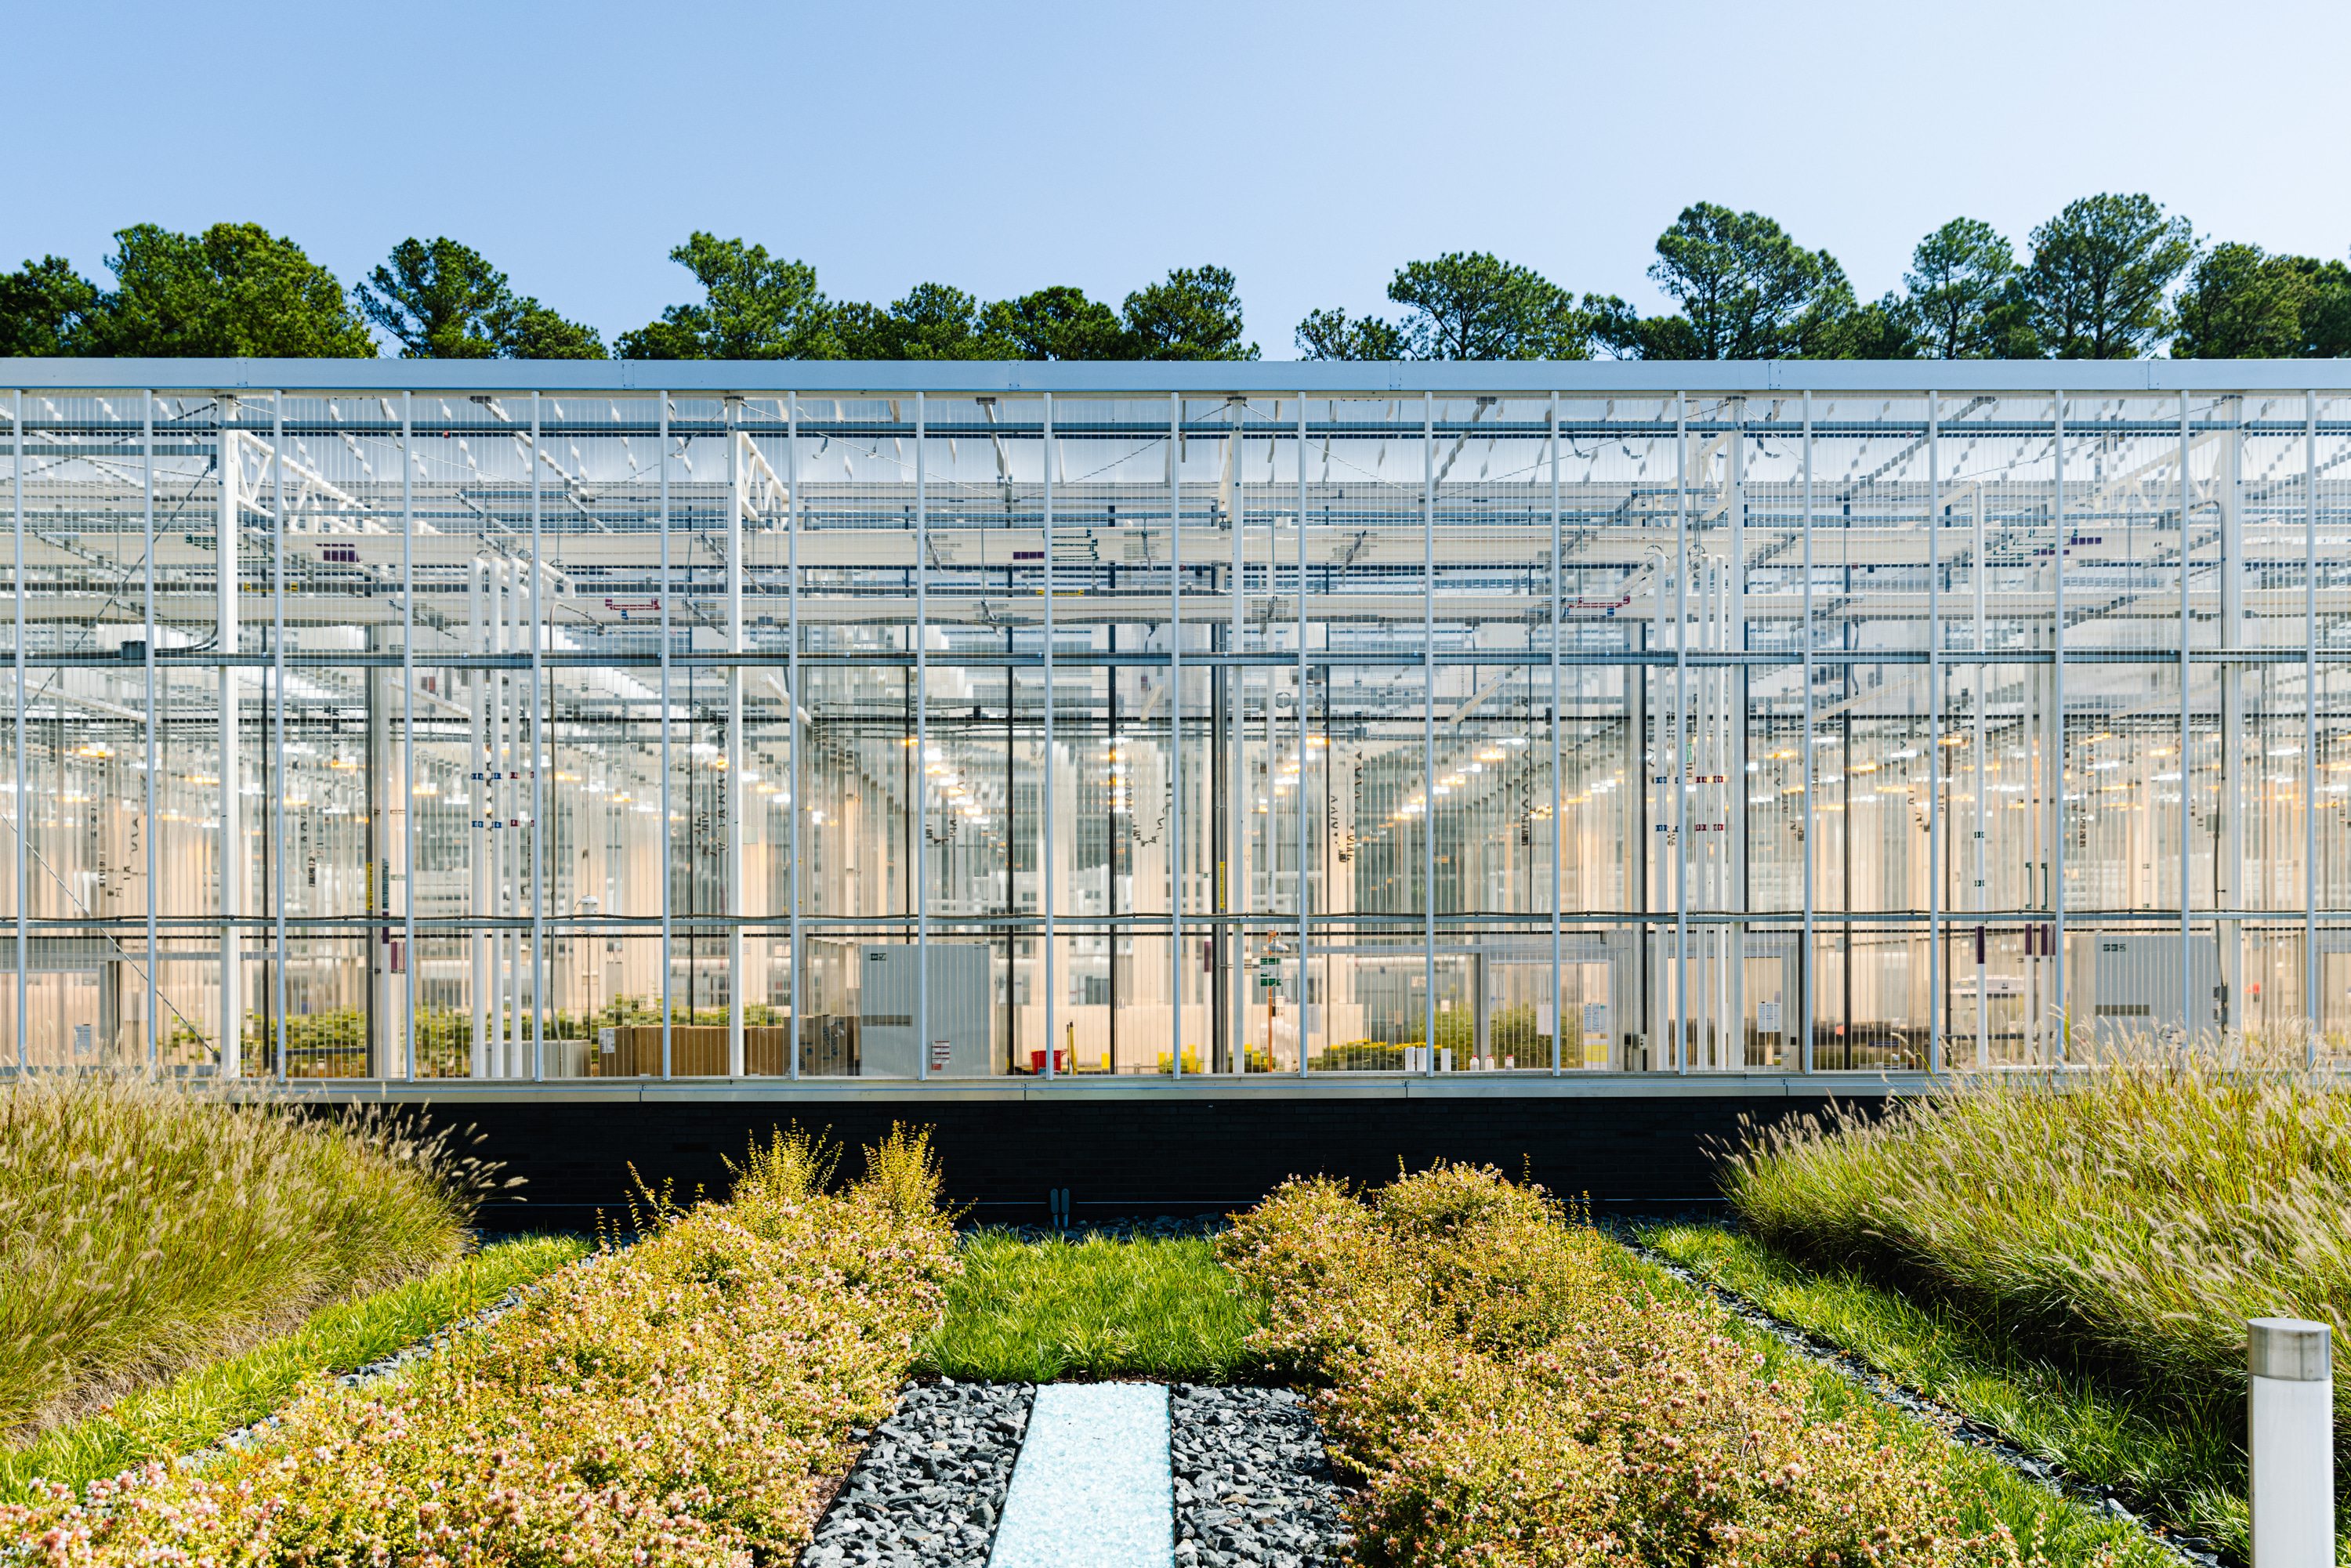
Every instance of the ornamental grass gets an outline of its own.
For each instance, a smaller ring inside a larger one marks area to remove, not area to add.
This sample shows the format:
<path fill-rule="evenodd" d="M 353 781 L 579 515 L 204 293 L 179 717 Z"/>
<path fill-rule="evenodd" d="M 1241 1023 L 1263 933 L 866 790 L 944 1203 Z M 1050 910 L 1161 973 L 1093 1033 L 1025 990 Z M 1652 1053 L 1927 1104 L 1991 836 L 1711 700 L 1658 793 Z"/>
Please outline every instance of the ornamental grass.
<path fill-rule="evenodd" d="M 475 1199 L 491 1174 L 441 1136 L 423 1137 L 410 1124 L 381 1115 L 323 1119 L 131 1076 L 40 1077 L 0 1086 L 0 1437 L 16 1444 L 196 1363 L 235 1354 L 296 1325 L 317 1309 L 444 1268 L 462 1253 Z"/>
<path fill-rule="evenodd" d="M 1858 1270 L 1957 1310 L 1995 1333 L 2104 1366 L 2157 1398 L 2196 1406 L 2243 1397 L 2248 1318 L 2280 1314 L 2329 1322 L 2340 1337 L 2351 1301 L 2351 1099 L 2335 1077 L 2304 1071 L 2300 1048 L 2237 1044 L 2183 1050 L 2143 1040 L 2088 1070 L 1963 1078 L 1953 1089 L 1868 1114 L 1844 1108 L 1754 1132 L 1727 1163 L 1726 1190 L 1740 1217 L 1768 1247 L 1817 1266 Z M 2337 1405 L 2338 1448 L 2351 1425 L 2351 1380 Z"/>
<path fill-rule="evenodd" d="M 1319 1406 L 1335 1453 L 1366 1482 L 1353 1505 L 1353 1561 L 1364 1568 L 1478 1564 L 1503 1568 L 1706 1563 L 1725 1568 L 1827 1563 L 2014 1564 L 2040 1561 L 1981 1505 L 1953 1489 L 1951 1466 L 1867 1415 L 1824 1416 L 1809 1406 L 1808 1386 L 1767 1375 L 1764 1354 L 1725 1335 L 1720 1315 L 1686 1292 L 1661 1289 L 1615 1243 L 1572 1218 L 1538 1188 L 1512 1186 L 1492 1170 L 1447 1165 L 1400 1179 L 1360 1200 L 1331 1180 L 1292 1180 L 1218 1240 L 1223 1260 L 1269 1297 L 1256 1344 L 1270 1360 L 1328 1383 Z"/>
<path fill-rule="evenodd" d="M 834 1156 L 820 1143 L 795 1132 L 754 1153 L 727 1202 L 650 1203 L 635 1247 L 600 1252 L 559 1272 L 515 1311 L 452 1342 L 403 1380 L 351 1391 L 315 1383 L 285 1410 L 266 1446 L 176 1469 L 152 1466 L 75 1496 L 62 1487 L 35 1505 L 0 1510 L 0 1531 L 56 1568 L 172 1562 L 288 1565 L 560 1563 L 593 1568 L 658 1568 L 790 1561 L 808 1538 L 820 1476 L 848 1468 L 851 1429 L 873 1423 L 890 1409 L 918 1339 L 935 1325 L 956 1260 L 926 1136 L 904 1131 L 868 1153 L 864 1176 L 839 1192 L 824 1189 Z"/>

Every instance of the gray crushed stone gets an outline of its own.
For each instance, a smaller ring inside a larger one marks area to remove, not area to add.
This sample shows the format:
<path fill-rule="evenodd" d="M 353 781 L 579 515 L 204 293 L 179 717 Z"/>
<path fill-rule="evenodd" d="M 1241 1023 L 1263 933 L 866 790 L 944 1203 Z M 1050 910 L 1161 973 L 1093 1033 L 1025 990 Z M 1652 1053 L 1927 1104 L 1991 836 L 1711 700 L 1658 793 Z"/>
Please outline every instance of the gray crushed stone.
<path fill-rule="evenodd" d="M 799 1561 L 810 1568 L 979 1568 L 986 1563 L 1034 1400 L 1034 1385 L 961 1383 L 944 1379 L 907 1388 L 894 1412 L 872 1431 L 864 1453 L 819 1523 Z"/>
<path fill-rule="evenodd" d="M 1175 1499 L 1176 1561 L 1179 1568 L 1238 1568 L 1243 1564 L 1291 1568 L 1337 1563 L 1349 1542 L 1339 1511 L 1343 1491 L 1329 1463 L 1322 1430 L 1300 1397 L 1288 1389 L 1177 1385 L 1170 1390 L 1171 1457 Z"/>
<path fill-rule="evenodd" d="M 2171 1533 L 2130 1506 L 2128 1500 L 2111 1486 L 2085 1481 L 2011 1440 L 2006 1435 L 1942 1402 L 1888 1377 L 1865 1359 L 1771 1313 L 1751 1301 L 1709 1281 L 1618 1229 L 1614 1238 L 1650 1263 L 1710 1296 L 1719 1305 L 1811 1360 L 1828 1366 L 1876 1399 L 1934 1428 L 1954 1443 L 1980 1450 L 2045 1492 L 2076 1502 L 2105 1517 L 2132 1526 L 2151 1544 L 2198 1568 L 2223 1568 L 2217 1542 Z"/>

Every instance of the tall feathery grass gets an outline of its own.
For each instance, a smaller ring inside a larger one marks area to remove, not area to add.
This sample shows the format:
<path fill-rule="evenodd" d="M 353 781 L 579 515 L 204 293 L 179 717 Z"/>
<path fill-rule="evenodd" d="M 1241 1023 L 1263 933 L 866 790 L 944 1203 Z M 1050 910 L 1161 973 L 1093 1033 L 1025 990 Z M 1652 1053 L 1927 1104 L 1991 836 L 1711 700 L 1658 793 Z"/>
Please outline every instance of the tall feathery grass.
<path fill-rule="evenodd" d="M 236 1353 L 295 1325 L 319 1306 L 427 1273 L 461 1255 L 474 1199 L 488 1173 L 444 1136 L 421 1136 L 409 1124 L 376 1114 L 323 1120 L 129 1076 L 23 1079 L 0 1090 L 0 1434 L 18 1442 L 193 1364 Z"/>
<path fill-rule="evenodd" d="M 2165 1047 L 2147 1040 L 2086 1071 L 1964 1079 L 1956 1088 L 1871 1114 L 1843 1109 L 1754 1132 L 1728 1162 L 1725 1188 L 1739 1215 L 1769 1247 L 1816 1265 L 1856 1269 L 1950 1304 L 1999 1333 L 2095 1359 L 2160 1397 L 2198 1405 L 2242 1397 L 2248 1318 L 2281 1314 L 2329 1322 L 2341 1334 L 2351 1305 L 2351 1097 L 2331 1075 L 2304 1071 L 2299 1046 Z M 2337 1401 L 2337 1440 L 2349 1428 L 2351 1400 Z"/>

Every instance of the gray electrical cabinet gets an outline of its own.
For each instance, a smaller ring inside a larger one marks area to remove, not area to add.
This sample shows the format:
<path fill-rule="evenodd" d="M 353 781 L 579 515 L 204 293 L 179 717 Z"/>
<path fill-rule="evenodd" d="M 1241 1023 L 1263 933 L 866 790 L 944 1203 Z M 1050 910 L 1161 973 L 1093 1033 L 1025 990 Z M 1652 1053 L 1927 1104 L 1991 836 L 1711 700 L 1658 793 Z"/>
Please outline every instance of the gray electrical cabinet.
<path fill-rule="evenodd" d="M 988 1076 L 992 1067 L 991 953 L 987 944 L 933 942 L 928 945 L 927 1040 L 918 1040 L 915 1025 L 918 949 L 914 944 L 865 945 L 861 951 L 859 999 L 861 1076 L 912 1080 L 922 1074 L 926 1058 L 931 1077 Z"/>
<path fill-rule="evenodd" d="M 2094 933 L 2095 959 L 2093 1000 L 2097 1030 L 2101 1037 L 2158 1036 L 2182 1023 L 2182 944 L 2177 932 Z M 2203 1035 L 2218 1028 L 2220 1015 L 2220 979 L 2214 937 L 2199 932 L 2189 938 L 2187 988 L 2190 1009 L 2185 1021 L 2189 1034 Z"/>

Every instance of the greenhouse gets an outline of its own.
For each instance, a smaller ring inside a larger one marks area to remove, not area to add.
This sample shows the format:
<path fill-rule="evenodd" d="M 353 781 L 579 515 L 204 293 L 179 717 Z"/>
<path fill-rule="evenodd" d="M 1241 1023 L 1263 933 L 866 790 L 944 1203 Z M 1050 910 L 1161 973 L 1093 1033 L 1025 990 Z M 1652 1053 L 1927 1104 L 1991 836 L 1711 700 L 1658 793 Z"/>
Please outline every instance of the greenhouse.
<path fill-rule="evenodd" d="M 2117 1039 L 2241 1029 L 2336 1050 L 2351 1013 L 2351 400 L 2335 362 L 1226 364 L 16 361 L 0 369 L 10 480 L 8 873 L 0 883 L 0 1059 L 27 1069 L 132 1064 L 240 1079 L 1228 1080 L 1237 1075 L 1833 1075 L 2078 1062 Z"/>

